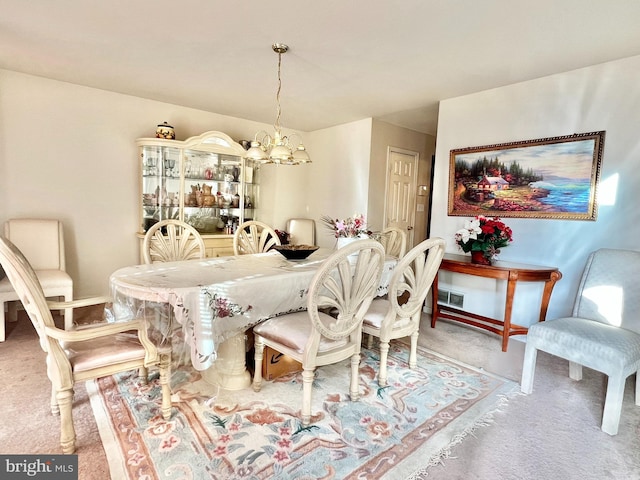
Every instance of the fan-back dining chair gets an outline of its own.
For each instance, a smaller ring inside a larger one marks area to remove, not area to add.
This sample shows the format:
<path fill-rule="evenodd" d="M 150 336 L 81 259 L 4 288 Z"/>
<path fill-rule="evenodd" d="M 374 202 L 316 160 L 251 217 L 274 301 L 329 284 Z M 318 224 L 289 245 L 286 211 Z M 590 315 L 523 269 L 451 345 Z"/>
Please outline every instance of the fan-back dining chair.
<path fill-rule="evenodd" d="M 402 257 L 394 269 L 389 285 L 388 295 L 384 298 L 374 299 L 363 320 L 363 332 L 368 335 L 378 337 L 380 344 L 380 364 L 378 378 L 379 386 L 387 386 L 387 362 L 390 340 L 410 336 L 409 368 L 415 368 L 417 363 L 417 346 L 422 309 L 426 298 L 442 260 L 445 248 L 445 240 L 436 237 L 422 242 Z M 401 295 L 403 300 L 399 302 Z"/>
<path fill-rule="evenodd" d="M 31 262 L 46 297 L 63 297 L 65 301 L 73 300 L 73 281 L 71 277 L 66 271 L 63 225 L 59 220 L 43 219 L 28 219 L 10 219 L 4 223 L 4 236 L 17 246 Z M 0 342 L 5 341 L 5 304 L 7 304 L 9 321 L 17 321 L 17 303 L 19 296 L 7 278 L 1 278 L 0 283 Z M 64 309 L 64 316 L 65 329 L 71 329 L 73 321 L 72 309 Z"/>
<path fill-rule="evenodd" d="M 315 245 L 315 222 L 313 219 L 301 218 L 293 218 L 288 220 L 286 230 L 290 236 L 290 243 L 296 245 Z"/>
<path fill-rule="evenodd" d="M 265 345 L 289 356 L 302 364 L 303 394 L 301 414 L 303 424 L 308 425 L 311 420 L 312 385 L 316 367 L 336 363 L 351 358 L 350 400 L 359 398 L 359 379 L 358 375 L 362 330 L 362 319 L 376 293 L 380 280 L 385 257 L 383 248 L 378 241 L 363 239 L 341 248 L 326 259 L 311 281 L 307 301 L 307 311 L 291 313 L 272 318 L 254 327 L 255 345 L 255 372 L 253 382 L 253 390 L 260 391 L 262 383 L 261 367 Z M 337 318 L 320 311 L 323 307 L 337 309 Z M 350 260 L 349 256 L 356 253 L 358 258 Z"/>
<path fill-rule="evenodd" d="M 163 262 L 196 259 L 203 259 L 206 255 L 205 244 L 200 234 L 195 228 L 188 224 L 179 220 L 173 219 L 168 219 L 158 222 L 148 229 L 143 240 L 142 250 L 144 263 L 149 264 L 159 262 Z"/>
<path fill-rule="evenodd" d="M 600 249 L 590 254 L 580 281 L 571 316 L 540 322 L 528 328 L 521 385 L 522 393 L 532 394 L 537 354 L 540 350 L 569 361 L 569 377 L 574 380 L 582 380 L 582 366 L 604 373 L 608 378 L 601 428 L 608 435 L 617 435 L 626 381 L 631 374 L 636 373 L 635 404 L 640 406 L 640 300 L 640 284 L 637 279 L 640 268 L 640 251 Z"/>
<path fill-rule="evenodd" d="M 234 255 L 239 255 L 261 253 L 266 252 L 276 245 L 281 245 L 280 240 L 274 229 L 264 223 L 257 221 L 247 221 L 238 226 L 233 238 Z"/>
<path fill-rule="evenodd" d="M 400 259 L 405 255 L 407 246 L 407 236 L 405 231 L 396 227 L 386 227 L 381 233 L 380 240 L 384 247 L 386 254 Z"/>
<path fill-rule="evenodd" d="M 147 336 L 145 319 L 121 319 L 113 323 L 89 325 L 71 330 L 64 330 L 56 327 L 42 289 L 35 272 L 23 254 L 6 238 L 0 237 L 0 263 L 19 297 L 39 337 L 41 347 L 46 354 L 47 375 L 52 385 L 51 410 L 54 415 L 60 414 L 61 428 L 61 443 L 63 454 L 74 453 L 76 438 L 72 415 L 73 387 L 75 383 L 136 369 L 142 370 L 146 374 L 141 380 L 146 383 L 147 368 L 155 365 L 159 367 L 162 398 L 160 412 L 165 419 L 169 419 L 171 414 L 171 397 L 169 385 L 170 371 L 170 350 L 156 348 Z M 111 300 L 103 296 L 61 303 L 70 309 L 106 303 Z"/>

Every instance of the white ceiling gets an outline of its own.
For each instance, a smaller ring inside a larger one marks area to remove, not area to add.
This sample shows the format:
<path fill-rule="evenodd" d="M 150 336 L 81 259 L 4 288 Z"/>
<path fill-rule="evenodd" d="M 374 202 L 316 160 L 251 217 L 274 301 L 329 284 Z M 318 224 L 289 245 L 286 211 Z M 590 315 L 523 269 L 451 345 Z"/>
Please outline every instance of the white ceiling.
<path fill-rule="evenodd" d="M 68 0 L 0 0 L 0 68 L 26 73 L 271 124 L 276 117 L 277 56 L 270 47 L 273 42 L 287 43 L 291 50 L 282 57 L 281 125 L 306 132 L 370 117 L 434 135 L 437 127 L 437 105 L 440 100 L 640 54 L 640 1 L 636 0 L 231 0 L 114 0 L 106 1 Z"/>

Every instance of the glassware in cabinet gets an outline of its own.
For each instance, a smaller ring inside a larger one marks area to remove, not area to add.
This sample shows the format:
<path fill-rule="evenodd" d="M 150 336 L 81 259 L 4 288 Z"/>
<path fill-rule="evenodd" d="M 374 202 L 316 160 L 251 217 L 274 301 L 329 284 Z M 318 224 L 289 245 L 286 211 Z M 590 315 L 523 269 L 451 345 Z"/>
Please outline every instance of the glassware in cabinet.
<path fill-rule="evenodd" d="M 147 138 L 138 140 L 142 161 L 142 190 L 141 230 L 137 236 L 142 239 L 147 229 L 157 221 L 167 218 L 177 218 L 193 226 L 202 234 L 206 244 L 209 239 L 216 239 L 211 249 L 206 249 L 212 254 L 223 252 L 228 253 L 232 243 L 232 235 L 239 224 L 255 217 L 257 197 L 256 165 L 243 159 L 245 149 L 222 132 L 207 132 L 199 136 L 182 141 Z"/>
<path fill-rule="evenodd" d="M 143 232 L 159 221 L 171 218 L 179 218 L 180 198 L 180 176 L 176 166 L 180 165 L 180 152 L 177 148 L 154 145 L 149 145 L 140 147 L 142 162 L 142 210 L 141 215 Z"/>

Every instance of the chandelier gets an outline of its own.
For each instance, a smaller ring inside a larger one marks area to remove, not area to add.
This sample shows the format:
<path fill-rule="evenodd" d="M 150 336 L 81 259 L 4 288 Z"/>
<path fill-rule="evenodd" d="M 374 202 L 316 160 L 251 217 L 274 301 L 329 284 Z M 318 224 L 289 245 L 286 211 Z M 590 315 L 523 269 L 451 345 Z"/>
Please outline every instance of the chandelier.
<path fill-rule="evenodd" d="M 281 79 L 281 63 L 282 55 L 288 51 L 289 47 L 284 44 L 276 43 L 272 45 L 273 51 L 278 54 L 278 86 L 276 95 L 277 107 L 277 114 L 274 126 L 274 132 L 272 136 L 264 130 L 257 132 L 246 153 L 245 158 L 266 164 L 271 163 L 289 165 L 294 165 L 311 163 L 310 158 L 302 142 L 301 136 L 297 133 L 293 133 L 288 136 L 282 135 L 280 124 L 281 108 L 280 103 Z M 297 137 L 299 141 L 298 145 L 294 147 L 293 137 Z"/>

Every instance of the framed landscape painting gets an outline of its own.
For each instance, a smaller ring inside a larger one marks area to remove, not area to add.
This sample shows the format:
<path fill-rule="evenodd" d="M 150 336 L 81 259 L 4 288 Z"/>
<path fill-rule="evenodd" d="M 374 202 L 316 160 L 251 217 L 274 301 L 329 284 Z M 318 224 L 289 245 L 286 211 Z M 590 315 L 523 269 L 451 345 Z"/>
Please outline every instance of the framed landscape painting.
<path fill-rule="evenodd" d="M 573 220 L 595 220 L 597 213 L 596 193 L 599 179 L 605 135 L 604 131 L 549 138 L 451 150 L 448 207 L 448 214 L 452 216 L 477 216 L 522 217 Z"/>

